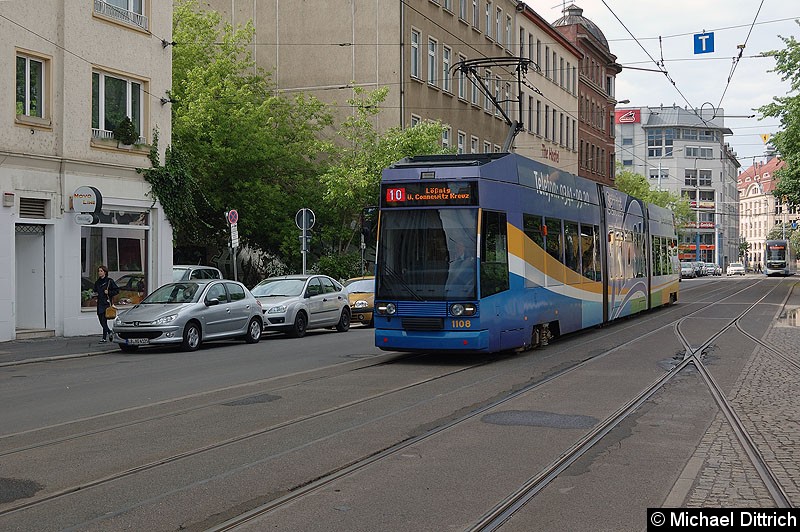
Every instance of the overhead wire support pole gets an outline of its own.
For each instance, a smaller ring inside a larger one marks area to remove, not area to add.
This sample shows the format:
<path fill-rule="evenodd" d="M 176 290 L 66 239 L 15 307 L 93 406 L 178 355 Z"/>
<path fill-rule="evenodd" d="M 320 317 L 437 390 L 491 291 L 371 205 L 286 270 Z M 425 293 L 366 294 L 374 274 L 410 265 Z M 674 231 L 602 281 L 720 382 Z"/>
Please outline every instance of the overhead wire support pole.
<path fill-rule="evenodd" d="M 509 126 L 509 132 L 504 142 L 502 150 L 506 152 L 510 151 L 517 134 L 523 130 L 522 109 L 522 79 L 527 73 L 528 67 L 533 66 L 538 72 L 539 68 L 531 59 L 519 57 L 491 57 L 487 58 L 460 61 L 453 65 L 452 70 L 462 72 L 470 81 L 473 85 L 478 87 L 484 95 L 494 106 Z M 517 99 L 519 115 L 519 120 L 512 120 L 499 104 L 514 100 L 498 100 L 493 94 L 485 80 L 479 75 L 478 68 L 483 67 L 495 67 L 495 66 L 503 68 L 514 67 L 518 91 Z"/>

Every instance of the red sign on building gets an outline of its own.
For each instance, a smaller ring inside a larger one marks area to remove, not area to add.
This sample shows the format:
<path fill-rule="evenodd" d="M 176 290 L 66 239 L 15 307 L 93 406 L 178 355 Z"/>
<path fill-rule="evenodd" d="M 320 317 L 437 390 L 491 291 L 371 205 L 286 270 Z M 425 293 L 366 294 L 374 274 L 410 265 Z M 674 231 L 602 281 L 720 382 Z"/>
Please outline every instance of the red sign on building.
<path fill-rule="evenodd" d="M 641 114 L 640 109 L 630 109 L 626 110 L 615 110 L 615 124 L 624 124 L 641 123 Z"/>

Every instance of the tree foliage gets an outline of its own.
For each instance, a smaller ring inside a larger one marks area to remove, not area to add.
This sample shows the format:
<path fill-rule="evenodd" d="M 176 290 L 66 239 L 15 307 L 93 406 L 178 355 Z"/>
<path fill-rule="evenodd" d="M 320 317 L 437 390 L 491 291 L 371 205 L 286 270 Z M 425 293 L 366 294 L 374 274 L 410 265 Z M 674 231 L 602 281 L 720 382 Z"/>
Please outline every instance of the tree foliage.
<path fill-rule="evenodd" d="M 648 181 L 644 176 L 626 169 L 618 163 L 615 179 L 615 185 L 619 190 L 632 196 L 653 204 L 670 209 L 675 215 L 677 225 L 681 226 L 695 221 L 695 216 L 687 199 L 665 190 L 652 190 Z"/>
<path fill-rule="evenodd" d="M 772 72 L 780 73 L 782 81 L 790 81 L 790 90 L 787 95 L 774 97 L 772 102 L 757 109 L 765 117 L 779 118 L 781 124 L 781 130 L 772 136 L 770 141 L 780 154 L 786 165 L 775 174 L 779 179 L 773 194 L 781 199 L 785 195 L 790 204 L 800 205 L 800 96 L 797 91 L 800 87 L 800 43 L 793 37 L 781 37 L 786 46 L 784 49 L 767 52 L 763 55 L 774 57 L 776 65 Z"/>
<path fill-rule="evenodd" d="M 356 86 L 348 103 L 352 109 L 352 114 L 342 122 L 338 132 L 337 148 L 333 151 L 327 171 L 323 173 L 320 180 L 323 186 L 323 199 L 336 218 L 336 235 L 332 235 L 337 243 L 333 251 L 343 253 L 349 248 L 358 232 L 358 221 L 363 207 L 378 205 L 381 173 L 384 168 L 405 157 L 423 154 L 448 153 L 440 144 L 445 125 L 437 121 L 424 121 L 413 127 L 403 129 L 396 127 L 379 134 L 374 124 L 388 93 L 388 88 L 379 88 L 370 92 Z"/>
<path fill-rule="evenodd" d="M 328 108 L 318 100 L 301 95 L 289 97 L 278 94 L 267 73 L 256 68 L 248 50 L 254 34 L 252 23 L 237 27 L 222 23 L 220 15 L 212 11 L 202 11 L 197 0 L 181 0 L 174 7 L 173 87 L 170 96 L 173 112 L 173 158 L 178 154 L 184 170 L 193 178 L 196 189 L 183 191 L 195 198 L 196 219 L 183 217 L 188 211 L 179 211 L 175 219 L 169 218 L 184 244 L 224 244 L 228 234 L 223 212 L 235 208 L 240 213 L 239 230 L 240 239 L 251 246 L 292 260 L 300 257 L 293 217 L 297 209 L 306 206 L 317 197 L 318 157 L 328 151 L 328 144 L 317 139 L 317 132 L 333 123 Z"/>

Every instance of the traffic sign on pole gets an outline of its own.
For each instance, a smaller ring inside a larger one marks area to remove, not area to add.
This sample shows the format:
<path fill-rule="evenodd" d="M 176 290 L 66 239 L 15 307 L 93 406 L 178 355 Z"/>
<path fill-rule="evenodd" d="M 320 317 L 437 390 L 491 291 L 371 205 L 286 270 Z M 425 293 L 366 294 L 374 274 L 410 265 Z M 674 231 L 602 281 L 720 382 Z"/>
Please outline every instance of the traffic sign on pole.
<path fill-rule="evenodd" d="M 310 229 L 314 226 L 315 220 L 315 215 L 312 209 L 304 208 L 297 211 L 295 221 L 296 219 L 296 224 L 299 229 Z"/>
<path fill-rule="evenodd" d="M 226 213 L 226 217 L 229 224 L 234 224 L 238 223 L 239 218 L 238 211 L 234 209 L 232 209 Z"/>

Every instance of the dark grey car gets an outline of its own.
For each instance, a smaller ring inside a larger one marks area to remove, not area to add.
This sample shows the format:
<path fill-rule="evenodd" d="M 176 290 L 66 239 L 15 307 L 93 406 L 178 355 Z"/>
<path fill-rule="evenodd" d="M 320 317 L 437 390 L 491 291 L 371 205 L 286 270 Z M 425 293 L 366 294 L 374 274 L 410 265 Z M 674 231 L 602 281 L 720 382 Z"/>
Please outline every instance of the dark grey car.
<path fill-rule="evenodd" d="M 170 344 L 179 345 L 186 351 L 194 351 L 205 341 L 230 338 L 240 338 L 249 343 L 257 343 L 262 336 L 263 322 L 261 304 L 242 283 L 228 280 L 199 280 L 169 283 L 159 288 L 133 307 L 119 314 L 113 324 L 114 339 L 123 351 L 134 351 L 141 346 Z"/>

